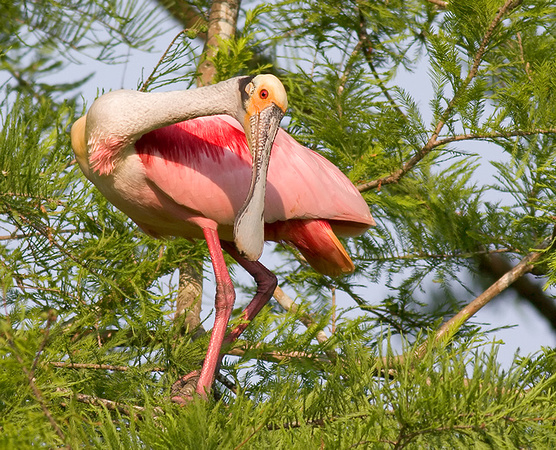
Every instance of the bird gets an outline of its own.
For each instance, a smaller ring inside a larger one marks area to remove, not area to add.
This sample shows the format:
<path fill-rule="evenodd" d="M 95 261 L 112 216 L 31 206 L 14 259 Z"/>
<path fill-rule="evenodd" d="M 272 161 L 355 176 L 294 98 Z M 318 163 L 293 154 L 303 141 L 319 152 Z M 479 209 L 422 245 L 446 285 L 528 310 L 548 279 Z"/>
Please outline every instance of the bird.
<path fill-rule="evenodd" d="M 300 144 L 279 126 L 287 107 L 287 93 L 278 78 L 269 74 L 237 77 L 212 85 L 190 90 L 145 93 L 127 90 L 109 92 L 95 100 L 86 114 L 75 122 L 71 129 L 71 141 L 77 162 L 83 173 L 111 203 L 126 214 L 147 234 L 159 238 L 172 236 L 206 240 L 216 280 L 215 320 L 202 368 L 179 379 L 172 387 L 172 401 L 183 404 L 190 400 L 191 384 L 198 395 L 205 398 L 210 392 L 221 357 L 221 347 L 236 340 L 271 297 L 277 285 L 277 277 L 258 261 L 265 241 L 285 242 L 295 247 L 316 271 L 333 277 L 352 273 L 355 266 L 338 237 L 359 236 L 375 224 L 367 204 L 357 189 L 341 171 L 324 157 Z M 235 300 L 235 292 L 223 255 L 223 249 L 254 277 L 257 287 L 256 294 L 242 313 L 239 325 L 225 334 Z"/>

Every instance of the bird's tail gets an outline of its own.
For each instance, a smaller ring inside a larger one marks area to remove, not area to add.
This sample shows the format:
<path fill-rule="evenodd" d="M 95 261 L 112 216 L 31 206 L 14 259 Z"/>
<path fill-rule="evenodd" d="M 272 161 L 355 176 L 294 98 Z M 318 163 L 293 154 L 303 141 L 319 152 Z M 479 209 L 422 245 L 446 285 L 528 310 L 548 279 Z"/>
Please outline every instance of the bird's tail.
<path fill-rule="evenodd" d="M 283 223 L 282 221 L 279 234 L 281 239 L 293 245 L 300 251 L 307 261 L 314 269 L 323 274 L 334 277 L 349 274 L 353 272 L 355 268 L 353 262 L 343 246 L 332 230 L 330 223 L 326 220 L 308 220 L 291 220 Z"/>

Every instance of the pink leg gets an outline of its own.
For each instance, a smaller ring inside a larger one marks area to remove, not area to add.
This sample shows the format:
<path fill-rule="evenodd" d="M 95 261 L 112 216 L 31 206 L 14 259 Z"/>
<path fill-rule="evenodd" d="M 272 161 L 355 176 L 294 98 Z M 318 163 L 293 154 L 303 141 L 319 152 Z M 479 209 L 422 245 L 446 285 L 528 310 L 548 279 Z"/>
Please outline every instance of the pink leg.
<path fill-rule="evenodd" d="M 245 270 L 253 276 L 257 285 L 257 291 L 255 296 L 242 313 L 242 323 L 232 330 L 224 339 L 224 343 L 230 343 L 235 341 L 247 327 L 250 321 L 259 313 L 262 308 L 270 299 L 277 285 L 277 280 L 275 275 L 258 261 L 249 261 L 242 257 L 231 243 L 223 241 L 222 246 Z"/>
<path fill-rule="evenodd" d="M 274 274 L 258 262 L 249 261 L 239 255 L 233 244 L 224 241 L 220 242 L 216 231 L 211 229 L 203 229 L 213 266 L 216 279 L 215 320 L 205 360 L 197 383 L 196 392 L 204 397 L 209 393 L 214 379 L 215 372 L 221 361 L 220 351 L 223 343 L 230 343 L 236 340 L 271 297 L 277 285 L 277 280 Z M 239 264 L 253 276 L 257 284 L 257 294 L 242 313 L 243 322 L 225 336 L 226 328 L 232 311 L 235 298 L 235 292 L 223 256 L 220 246 L 226 250 Z M 196 371 L 186 375 L 174 383 L 172 390 L 173 394 L 172 399 L 181 404 L 186 404 L 191 395 L 192 385 L 200 374 Z"/>
<path fill-rule="evenodd" d="M 175 383 L 172 389 L 174 395 L 172 399 L 178 403 L 185 404 L 190 396 L 190 392 L 186 386 L 198 378 L 196 392 L 205 398 L 209 392 L 212 385 L 216 368 L 220 360 L 220 352 L 235 299 L 235 292 L 223 256 L 217 231 L 209 228 L 202 228 L 207 243 L 216 279 L 215 320 L 205 359 L 200 374 L 196 371 L 183 377 Z"/>
<path fill-rule="evenodd" d="M 233 307 L 235 299 L 235 291 L 226 266 L 223 255 L 219 238 L 216 230 L 208 229 L 203 229 L 207 243 L 216 279 L 215 320 L 205 360 L 203 364 L 196 392 L 202 396 L 206 396 L 212 385 L 216 368 L 220 359 L 220 351 Z"/>

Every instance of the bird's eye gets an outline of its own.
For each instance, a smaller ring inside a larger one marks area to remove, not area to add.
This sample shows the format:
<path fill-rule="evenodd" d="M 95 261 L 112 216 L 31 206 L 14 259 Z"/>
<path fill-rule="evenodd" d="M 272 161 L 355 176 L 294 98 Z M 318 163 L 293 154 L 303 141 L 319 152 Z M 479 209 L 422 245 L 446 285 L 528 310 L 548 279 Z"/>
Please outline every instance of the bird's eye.
<path fill-rule="evenodd" d="M 266 89 L 262 89 L 259 93 L 260 98 L 263 99 L 263 100 L 268 98 L 269 94 L 267 90 Z"/>

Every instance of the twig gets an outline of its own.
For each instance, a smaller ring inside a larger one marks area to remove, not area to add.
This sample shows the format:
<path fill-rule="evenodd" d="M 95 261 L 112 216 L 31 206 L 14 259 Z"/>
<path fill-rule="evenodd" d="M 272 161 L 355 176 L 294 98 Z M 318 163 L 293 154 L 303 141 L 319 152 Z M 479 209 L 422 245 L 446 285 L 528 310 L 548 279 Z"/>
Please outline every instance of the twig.
<path fill-rule="evenodd" d="M 382 81 L 373 63 L 372 51 L 373 47 L 366 30 L 366 22 L 361 10 L 357 5 L 357 9 L 359 12 L 359 26 L 357 31 L 358 33 L 359 42 L 362 48 L 364 57 L 380 89 L 391 105 L 402 117 L 406 117 L 405 113 L 401 110 Z"/>
<path fill-rule="evenodd" d="M 252 433 L 243 441 L 237 446 L 233 449 L 235 450 L 239 450 L 242 447 L 259 431 L 264 427 L 264 421 L 261 425 L 254 429 Z"/>
<path fill-rule="evenodd" d="M 309 359 L 316 362 L 328 364 L 331 363 L 329 359 L 309 353 L 298 351 L 285 352 L 275 351 L 266 351 L 257 355 L 257 359 L 262 359 L 271 362 L 281 362 L 286 360 L 299 359 Z M 263 345 L 259 344 L 255 344 L 254 346 L 235 347 L 227 351 L 226 354 L 234 356 L 245 356 L 250 351 L 254 349 L 258 350 L 263 348 Z"/>
<path fill-rule="evenodd" d="M 287 311 L 291 311 L 297 313 L 299 308 L 291 298 L 289 295 L 284 292 L 280 286 L 277 286 L 273 293 L 274 297 L 280 306 Z M 307 328 L 309 328 L 316 325 L 316 321 L 310 314 L 306 313 L 299 317 L 299 321 Z M 316 337 L 319 344 L 323 344 L 328 341 L 328 337 L 324 331 L 319 330 Z"/>
<path fill-rule="evenodd" d="M 145 92 L 148 87 L 153 80 L 156 72 L 163 62 L 167 55 L 170 50 L 180 36 L 188 31 L 187 29 L 183 29 L 174 37 L 166 49 L 157 63 L 154 67 L 151 73 L 145 82 L 144 82 L 139 90 L 141 92 Z"/>
<path fill-rule="evenodd" d="M 549 134 L 556 133 L 556 128 L 538 128 L 540 129 L 526 130 L 502 131 L 487 133 L 472 133 L 452 136 L 435 141 L 433 148 L 457 141 L 470 140 L 474 140 L 502 138 L 521 137 L 539 134 Z"/>
<path fill-rule="evenodd" d="M 542 134 L 552 134 L 556 133 L 556 128 L 544 128 L 542 129 L 507 131 L 503 131 L 487 133 L 471 133 L 458 135 L 436 140 L 430 144 L 430 142 L 417 154 L 421 154 L 427 145 L 430 148 L 423 156 L 435 148 L 452 142 L 468 140 L 483 140 L 499 138 L 521 137 Z M 398 182 L 421 158 L 417 159 L 415 155 L 400 169 L 392 174 L 382 178 L 365 183 L 360 184 L 356 186 L 359 191 L 362 192 L 381 187 L 381 186 Z"/>
<path fill-rule="evenodd" d="M 287 311 L 293 311 L 295 314 L 298 310 L 298 307 L 290 297 L 277 285 L 273 295 L 279 304 Z M 310 314 L 306 313 L 299 317 L 299 319 L 307 329 L 316 325 L 315 319 Z M 320 345 L 324 345 L 329 339 L 324 331 L 321 329 L 316 333 L 316 338 Z M 336 362 L 338 355 L 333 349 L 325 348 L 325 353 L 331 362 Z"/>
<path fill-rule="evenodd" d="M 104 406 L 107 410 L 117 411 L 128 416 L 135 414 L 140 418 L 142 418 L 147 409 L 140 406 L 129 406 L 110 400 L 79 393 L 75 393 L 66 389 L 59 388 L 56 390 L 66 397 L 74 397 L 77 401 L 95 406 Z M 162 415 L 164 415 L 164 410 L 159 407 L 155 407 L 152 411 L 155 417 Z"/>
<path fill-rule="evenodd" d="M 524 51 L 522 40 L 520 31 L 519 33 L 518 31 L 516 35 L 517 36 L 517 40 L 520 52 L 520 57 L 522 62 L 524 66 L 524 69 L 529 80 L 529 81 L 533 82 L 533 80 L 530 73 L 530 63 L 525 60 Z"/>
<path fill-rule="evenodd" d="M 298 312 L 298 306 L 278 285 L 273 294 L 274 297 L 280 305 L 287 311 Z M 309 314 L 306 313 L 299 317 L 299 319 L 307 329 L 308 328 L 315 326 L 316 322 L 314 318 Z M 328 338 L 325 332 L 319 329 L 316 336 L 317 341 L 321 344 L 327 342 Z"/>
<path fill-rule="evenodd" d="M 30 375 L 34 378 L 34 374 L 39 358 L 43 351 L 46 345 L 52 323 L 56 321 L 57 317 L 55 310 L 50 309 L 48 312 L 47 322 L 44 333 L 43 339 L 36 354 L 31 367 L 30 371 Z"/>
<path fill-rule="evenodd" d="M 11 240 L 16 240 L 20 239 L 36 237 L 42 235 L 39 233 L 33 233 L 29 234 L 23 233 L 16 234 L 18 233 L 12 233 L 14 234 L 0 236 L 0 241 Z M 79 232 L 79 230 L 75 229 L 73 230 L 58 230 L 57 229 L 56 234 L 71 234 L 73 235 Z"/>
<path fill-rule="evenodd" d="M 333 335 L 336 331 L 336 287 L 332 285 L 331 292 L 331 305 L 332 309 L 331 332 Z"/>
<path fill-rule="evenodd" d="M 346 83 L 350 73 L 353 67 L 353 63 L 355 62 L 356 57 L 361 49 L 362 45 L 361 39 L 355 46 L 346 62 L 342 75 L 339 81 L 338 94 L 341 94 L 345 88 Z"/>
<path fill-rule="evenodd" d="M 237 390 L 235 384 L 229 380 L 226 376 L 223 375 L 219 372 L 217 372 L 215 376 L 216 380 L 218 381 L 228 389 L 234 393 L 236 396 L 237 394 Z"/>
<path fill-rule="evenodd" d="M 61 200 L 52 198 L 33 195 L 15 192 L 4 192 L 0 193 L 0 197 L 14 197 L 27 199 L 32 200 L 37 200 L 42 201 L 46 203 L 54 203 L 58 206 L 66 206 L 66 203 Z"/>
<path fill-rule="evenodd" d="M 58 368 L 79 369 L 102 370 L 120 371 L 125 372 L 133 369 L 132 367 L 126 366 L 120 366 L 105 364 L 79 363 L 54 362 L 50 362 L 51 365 Z M 164 372 L 166 369 L 159 367 L 154 367 L 152 368 L 146 368 L 143 370 L 150 372 Z"/>
<path fill-rule="evenodd" d="M 359 258 L 360 261 L 371 262 L 400 261 L 398 260 L 417 260 L 446 259 L 444 260 L 453 259 L 467 259 L 479 256 L 484 256 L 514 252 L 517 250 L 513 248 L 499 248 L 501 249 L 481 250 L 475 252 L 455 253 L 451 254 L 447 253 L 439 253 L 439 254 L 419 252 L 420 253 L 394 255 L 390 256 L 372 257 Z"/>

